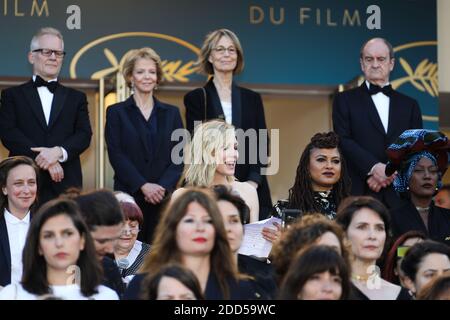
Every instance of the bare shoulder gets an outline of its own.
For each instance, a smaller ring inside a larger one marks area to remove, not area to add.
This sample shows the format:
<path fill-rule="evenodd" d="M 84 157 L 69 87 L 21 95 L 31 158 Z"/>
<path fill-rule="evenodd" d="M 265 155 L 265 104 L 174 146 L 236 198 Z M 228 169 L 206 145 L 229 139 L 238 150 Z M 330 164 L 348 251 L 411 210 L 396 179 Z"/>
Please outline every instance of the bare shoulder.
<path fill-rule="evenodd" d="M 256 189 L 251 185 L 249 183 L 245 182 L 234 181 L 232 187 L 233 185 L 233 189 L 240 193 L 241 193 L 246 196 L 257 195 Z"/>

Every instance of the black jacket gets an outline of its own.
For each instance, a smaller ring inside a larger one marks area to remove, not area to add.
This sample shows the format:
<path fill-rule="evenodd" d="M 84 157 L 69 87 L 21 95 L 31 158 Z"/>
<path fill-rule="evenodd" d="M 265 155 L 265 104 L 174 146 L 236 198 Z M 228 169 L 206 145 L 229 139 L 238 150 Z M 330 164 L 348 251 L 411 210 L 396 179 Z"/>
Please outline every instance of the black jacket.
<path fill-rule="evenodd" d="M 41 170 L 40 189 L 39 195 L 41 203 L 56 197 L 69 187 L 82 187 L 82 174 L 80 160 L 81 153 L 89 147 L 92 133 L 88 112 L 86 95 L 79 91 L 59 85 L 54 93 L 49 122 L 47 126 L 37 89 L 33 85 L 33 80 L 18 86 L 6 89 L 1 92 L 0 123 L 0 139 L 9 152 L 9 156 L 24 155 L 34 159 L 38 153 L 31 151 L 30 147 L 47 147 L 62 146 L 67 152 L 68 158 L 66 162 L 60 163 L 64 171 L 64 179 L 60 182 L 56 183 L 52 181 L 47 171 Z"/>
<path fill-rule="evenodd" d="M 261 298 L 261 293 L 248 281 L 244 281 L 242 280 L 237 283 L 233 281 L 228 281 L 230 293 L 230 300 L 253 300 Z M 136 275 L 129 284 L 125 292 L 124 300 L 141 300 L 141 292 L 144 278 L 147 274 L 142 273 Z M 210 272 L 208 278 L 204 295 L 206 300 L 222 300 L 224 299 L 219 286 L 218 280 L 214 273 Z"/>
<path fill-rule="evenodd" d="M 263 104 L 260 94 L 248 89 L 237 86 L 233 81 L 232 88 L 232 123 L 236 128 L 245 130 L 254 129 L 257 134 L 259 129 L 267 129 L 265 120 Z M 220 118 L 224 120 L 224 114 L 218 93 L 212 80 L 212 78 L 204 87 L 206 94 L 206 114 L 205 111 L 205 101 L 204 92 L 200 87 L 187 93 L 184 98 L 184 103 L 186 110 L 186 127 L 192 133 L 194 129 L 194 122 Z M 251 180 L 258 184 L 258 194 L 260 206 L 260 218 L 267 218 L 272 207 L 271 197 L 269 187 L 266 176 L 261 174 L 261 170 L 265 161 L 258 156 L 256 163 L 252 163 L 249 152 L 250 148 L 249 138 L 245 141 L 245 163 L 236 165 L 236 172 L 235 176 L 241 181 L 246 181 Z M 255 145 L 259 146 L 259 138 Z M 267 138 L 266 144 L 268 147 L 269 143 Z M 241 152 L 240 157 L 243 156 Z"/>
<path fill-rule="evenodd" d="M 334 100 L 332 116 L 334 131 L 340 136 L 340 144 L 343 154 L 348 166 L 348 170 L 352 185 L 352 195 L 362 195 L 368 193 L 368 188 L 366 183 L 367 175 L 375 164 L 379 162 L 386 163 L 388 159 L 385 151 L 390 144 L 407 129 L 415 129 L 422 128 L 422 121 L 421 112 L 418 103 L 413 99 L 397 91 L 393 91 L 390 101 L 389 110 L 388 132 L 386 133 L 365 82 L 358 87 L 337 94 Z"/>
<path fill-rule="evenodd" d="M 435 206 L 433 200 L 430 206 L 430 210 L 428 216 L 428 231 L 426 228 L 417 210 L 412 202 L 408 201 L 402 206 L 398 208 L 390 210 L 392 225 L 393 236 L 396 238 L 408 231 L 413 230 L 420 231 L 427 235 L 430 239 L 448 244 L 450 246 L 450 210 Z"/>
<path fill-rule="evenodd" d="M 107 109 L 105 131 L 105 139 L 107 144 L 109 159 L 114 170 L 114 189 L 123 191 L 133 195 L 140 191 L 140 187 L 147 182 L 157 183 L 169 191 L 173 190 L 181 175 L 183 168 L 183 163 L 176 164 L 171 161 L 172 148 L 179 142 L 171 140 L 172 131 L 183 128 L 181 117 L 177 107 L 166 104 L 154 99 L 157 119 L 157 135 L 155 144 L 150 152 L 147 131 L 140 120 L 142 116 L 131 95 L 126 101 L 111 106 Z"/>
<path fill-rule="evenodd" d="M 5 286 L 11 283 L 11 258 L 10 247 L 7 229 L 6 223 L 3 211 L 0 214 L 0 286 Z"/>

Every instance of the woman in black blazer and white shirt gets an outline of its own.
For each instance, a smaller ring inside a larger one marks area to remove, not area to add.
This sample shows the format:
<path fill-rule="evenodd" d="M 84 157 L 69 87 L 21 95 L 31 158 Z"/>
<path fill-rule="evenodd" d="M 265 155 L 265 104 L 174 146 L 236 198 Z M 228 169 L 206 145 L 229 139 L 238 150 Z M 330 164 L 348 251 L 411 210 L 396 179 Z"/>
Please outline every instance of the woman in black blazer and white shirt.
<path fill-rule="evenodd" d="M 175 130 L 183 127 L 181 117 L 177 107 L 160 102 L 153 95 L 155 88 L 162 78 L 161 60 L 157 53 L 149 47 L 130 51 L 125 58 L 122 72 L 127 84 L 133 90 L 133 95 L 123 102 L 111 106 L 107 109 L 105 135 L 110 163 L 114 170 L 114 189 L 125 192 L 133 196 L 144 214 L 144 222 L 139 239 L 147 243 L 151 243 L 154 228 L 157 223 L 159 210 L 163 199 L 168 192 L 172 191 L 180 177 L 183 167 L 181 163 L 177 165 L 171 161 L 171 151 L 178 141 L 171 141 L 171 134 Z"/>
<path fill-rule="evenodd" d="M 39 168 L 32 159 L 25 156 L 17 156 L 7 158 L 0 162 L 0 185 L 1 189 L 0 196 L 0 288 L 11 283 L 17 283 L 21 281 L 23 268 L 22 261 L 22 254 L 32 215 L 36 206 L 38 190 Z"/>
<path fill-rule="evenodd" d="M 266 125 L 261 95 L 251 90 L 237 86 L 233 79 L 234 74 L 240 73 L 243 69 L 244 65 L 243 51 L 238 37 L 231 31 L 227 29 L 218 29 L 208 34 L 204 42 L 197 62 L 202 73 L 213 76 L 204 87 L 193 90 L 185 95 L 184 102 L 186 109 L 186 127 L 192 134 L 196 121 L 220 118 L 242 130 L 255 129 L 257 134 L 259 129 L 266 129 Z M 258 157 L 257 163 L 250 163 L 250 146 L 247 138 L 245 145 L 245 162 L 236 166 L 236 177 L 242 182 L 248 182 L 257 188 L 259 198 L 260 218 L 266 217 L 272 207 L 272 203 L 267 178 L 260 171 L 263 159 L 256 153 Z"/>

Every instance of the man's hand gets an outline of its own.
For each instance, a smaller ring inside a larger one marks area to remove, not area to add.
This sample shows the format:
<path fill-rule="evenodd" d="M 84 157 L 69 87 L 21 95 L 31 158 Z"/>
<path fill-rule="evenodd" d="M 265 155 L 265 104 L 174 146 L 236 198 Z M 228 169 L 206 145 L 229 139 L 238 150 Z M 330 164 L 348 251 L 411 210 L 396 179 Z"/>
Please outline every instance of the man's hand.
<path fill-rule="evenodd" d="M 164 197 L 166 189 L 161 186 L 157 184 L 151 183 L 145 183 L 141 188 L 141 190 L 144 195 L 144 197 L 145 201 L 149 202 L 154 205 L 160 203 Z"/>
<path fill-rule="evenodd" d="M 64 176 L 64 171 L 62 167 L 59 162 L 57 162 L 52 165 L 49 166 L 48 170 L 52 180 L 55 182 L 60 182 L 63 180 Z"/>
<path fill-rule="evenodd" d="M 58 160 L 63 156 L 62 149 L 59 147 L 48 148 L 46 147 L 36 147 L 30 149 L 35 152 L 39 152 L 35 159 L 36 162 L 39 167 L 45 170 L 48 170 L 50 166 L 58 162 Z"/>
<path fill-rule="evenodd" d="M 386 165 L 382 163 L 377 163 L 372 169 L 371 171 L 372 175 L 367 179 L 367 183 L 370 189 L 375 192 L 380 192 L 381 188 L 385 188 L 390 185 L 393 181 L 395 177 L 395 174 L 389 177 L 385 176 L 385 171 Z"/>

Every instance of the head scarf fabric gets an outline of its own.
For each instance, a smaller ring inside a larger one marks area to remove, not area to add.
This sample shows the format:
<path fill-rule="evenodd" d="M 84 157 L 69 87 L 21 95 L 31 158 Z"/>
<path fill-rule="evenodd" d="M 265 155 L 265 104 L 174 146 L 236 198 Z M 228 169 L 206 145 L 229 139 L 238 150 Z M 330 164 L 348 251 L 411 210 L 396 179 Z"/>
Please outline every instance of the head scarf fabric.
<path fill-rule="evenodd" d="M 410 179 L 413 171 L 420 159 L 425 157 L 431 160 L 438 168 L 439 172 L 438 183 L 438 187 L 442 186 L 441 179 L 447 169 L 448 163 L 448 150 L 450 150 L 450 142 L 446 136 L 440 132 L 432 130 L 418 129 L 404 131 L 395 142 L 390 145 L 387 150 L 389 161 L 386 166 L 386 175 L 391 176 L 396 170 L 398 174 L 393 183 L 395 190 L 399 192 L 407 192 Z"/>
<path fill-rule="evenodd" d="M 406 166 L 402 168 L 394 179 L 393 183 L 394 189 L 398 192 L 404 192 L 408 191 L 409 187 L 409 183 L 413 172 L 415 168 L 419 161 L 423 158 L 427 158 L 432 161 L 433 165 L 437 166 L 437 161 L 435 157 L 430 153 L 425 151 L 418 153 L 412 154 L 406 161 Z M 439 172 L 438 181 L 438 188 L 442 187 L 442 182 L 441 180 L 442 176 Z"/>

